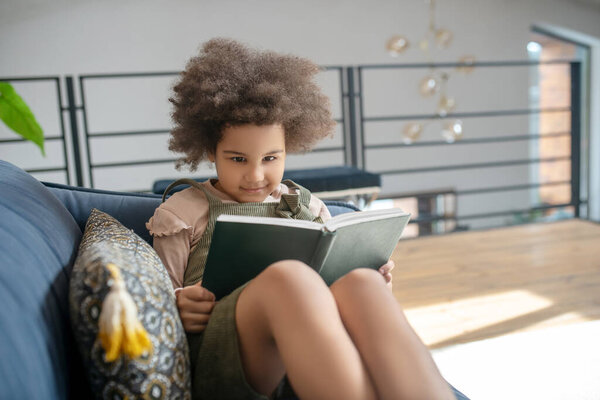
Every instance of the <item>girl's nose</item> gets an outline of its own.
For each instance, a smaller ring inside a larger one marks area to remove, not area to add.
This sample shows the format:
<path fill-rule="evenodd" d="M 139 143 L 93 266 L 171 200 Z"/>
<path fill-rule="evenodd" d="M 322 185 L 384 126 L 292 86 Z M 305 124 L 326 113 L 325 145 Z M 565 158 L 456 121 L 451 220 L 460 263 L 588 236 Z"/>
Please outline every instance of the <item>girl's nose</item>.
<path fill-rule="evenodd" d="M 264 178 L 264 174 L 262 166 L 253 166 L 247 171 L 246 176 L 246 180 L 249 182 L 259 182 L 263 180 Z"/>

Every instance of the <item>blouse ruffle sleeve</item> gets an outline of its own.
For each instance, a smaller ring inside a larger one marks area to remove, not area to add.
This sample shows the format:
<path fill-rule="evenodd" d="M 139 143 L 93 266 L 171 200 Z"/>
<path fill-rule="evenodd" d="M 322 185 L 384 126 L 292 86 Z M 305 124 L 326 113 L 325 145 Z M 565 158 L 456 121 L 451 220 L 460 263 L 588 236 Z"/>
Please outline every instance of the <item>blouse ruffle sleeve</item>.
<path fill-rule="evenodd" d="M 146 227 L 153 237 L 159 237 L 173 235 L 182 231 L 183 230 L 189 230 L 191 236 L 192 227 L 167 208 L 160 207 L 156 209 L 154 214 L 146 224 Z"/>
<path fill-rule="evenodd" d="M 159 207 L 154 214 L 146 224 L 147 228 L 153 237 L 153 246 L 164 265 L 171 279 L 174 288 L 178 288 L 183 286 L 183 280 L 191 245 L 191 240 L 193 232 L 193 227 L 181 219 L 171 211 L 163 207 Z"/>

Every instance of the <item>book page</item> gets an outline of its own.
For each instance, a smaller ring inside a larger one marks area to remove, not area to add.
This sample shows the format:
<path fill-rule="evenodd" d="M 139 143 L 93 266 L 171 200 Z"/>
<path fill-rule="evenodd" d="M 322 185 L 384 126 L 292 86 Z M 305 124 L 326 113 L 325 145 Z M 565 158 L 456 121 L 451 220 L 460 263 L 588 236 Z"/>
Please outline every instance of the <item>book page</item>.
<path fill-rule="evenodd" d="M 274 225 L 281 226 L 289 226 L 307 229 L 322 230 L 323 226 L 322 224 L 310 221 L 283 218 L 261 217 L 249 216 L 227 215 L 221 214 L 216 221 L 233 222 L 256 224 Z"/>
<path fill-rule="evenodd" d="M 359 223 L 395 217 L 402 216 L 409 216 L 411 215 L 398 208 L 393 209 L 375 210 L 352 212 L 338 215 L 325 222 L 325 229 L 332 232 L 341 227 Z"/>

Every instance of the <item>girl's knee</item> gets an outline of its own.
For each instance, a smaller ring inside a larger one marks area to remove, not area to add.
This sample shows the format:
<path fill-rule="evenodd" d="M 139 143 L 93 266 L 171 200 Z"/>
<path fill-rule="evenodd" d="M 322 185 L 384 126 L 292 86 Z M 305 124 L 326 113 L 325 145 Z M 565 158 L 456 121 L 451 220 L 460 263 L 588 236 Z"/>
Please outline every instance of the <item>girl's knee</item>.
<path fill-rule="evenodd" d="M 347 295 L 355 296 L 359 291 L 366 290 L 379 290 L 378 287 L 386 288 L 385 280 L 379 271 L 367 268 L 359 268 L 351 271 L 332 284 L 331 289 L 335 296 L 349 294 Z"/>
<path fill-rule="evenodd" d="M 319 275 L 310 267 L 301 261 L 293 260 L 282 260 L 272 264 L 257 276 L 255 280 L 267 288 L 279 291 L 293 291 L 300 290 L 305 293 L 321 286 L 326 287 Z"/>
<path fill-rule="evenodd" d="M 257 302 L 269 310 L 280 309 L 290 310 L 294 310 L 300 313 L 304 310 L 309 310 L 313 313 L 326 309 L 335 308 L 335 299 L 328 287 L 323 280 L 312 268 L 301 262 L 293 260 L 285 260 L 274 263 L 263 271 L 249 284 L 248 288 Z"/>
<path fill-rule="evenodd" d="M 380 272 L 376 270 L 367 268 L 358 268 L 349 272 L 334 283 L 339 283 L 345 285 L 353 285 L 376 284 L 385 284 L 385 280 Z"/>

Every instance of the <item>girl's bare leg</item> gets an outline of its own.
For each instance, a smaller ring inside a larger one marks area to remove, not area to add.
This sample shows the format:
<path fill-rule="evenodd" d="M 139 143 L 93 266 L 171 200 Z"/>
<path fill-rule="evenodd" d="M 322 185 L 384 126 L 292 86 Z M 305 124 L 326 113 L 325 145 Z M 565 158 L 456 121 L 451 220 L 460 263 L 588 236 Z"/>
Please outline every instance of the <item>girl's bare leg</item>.
<path fill-rule="evenodd" d="M 242 361 L 247 380 L 257 392 L 270 395 L 286 372 L 297 395 L 303 399 L 375 399 L 373 386 L 359 354 L 341 320 L 335 301 L 329 289 L 318 275 L 304 264 L 297 261 L 282 261 L 272 265 L 248 284 L 240 295 L 236 308 L 236 320 Z"/>
<path fill-rule="evenodd" d="M 418 337 L 407 321 L 401 308 L 379 272 L 367 269 L 357 269 L 338 280 L 330 288 L 337 302 L 340 315 L 372 378 L 379 399 L 455 399 L 449 387 L 440 374 L 428 350 Z"/>

